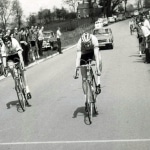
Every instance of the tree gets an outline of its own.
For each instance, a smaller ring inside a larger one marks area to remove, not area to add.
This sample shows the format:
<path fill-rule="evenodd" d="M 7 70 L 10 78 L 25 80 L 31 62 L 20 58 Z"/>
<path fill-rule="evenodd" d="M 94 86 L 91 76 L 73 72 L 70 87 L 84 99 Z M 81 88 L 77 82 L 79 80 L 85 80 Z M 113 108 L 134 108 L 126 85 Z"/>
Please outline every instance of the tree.
<path fill-rule="evenodd" d="M 51 11 L 48 9 L 44 9 L 42 13 L 43 15 L 44 22 L 47 24 L 48 23 L 50 23 L 51 19 Z"/>
<path fill-rule="evenodd" d="M 12 7 L 14 14 L 14 15 L 17 21 L 17 25 L 19 29 L 20 28 L 22 23 L 22 17 L 23 13 L 19 0 L 13 0 L 13 9 Z"/>
<path fill-rule="evenodd" d="M 146 8 L 150 8 L 150 1 L 148 0 L 144 0 L 144 7 Z"/>
<path fill-rule="evenodd" d="M 0 20 L 2 24 L 2 28 L 6 31 L 6 29 L 8 25 L 10 18 L 13 14 L 14 2 L 10 0 L 0 0 Z"/>
<path fill-rule="evenodd" d="M 124 12 L 126 13 L 127 1 L 129 0 L 123 0 L 124 4 Z"/>
<path fill-rule="evenodd" d="M 101 0 L 99 4 L 101 4 L 99 5 L 103 7 L 102 11 L 103 10 L 104 17 L 106 15 L 108 17 L 112 16 L 112 14 L 115 10 L 117 6 L 121 3 L 122 3 L 123 0 Z"/>
<path fill-rule="evenodd" d="M 43 17 L 43 10 L 41 9 L 38 13 L 38 18 L 41 26 L 42 23 Z"/>
<path fill-rule="evenodd" d="M 128 4 L 130 5 L 127 5 L 127 11 L 129 12 L 133 12 L 134 10 L 134 6 L 132 4 Z"/>
<path fill-rule="evenodd" d="M 74 12 L 76 11 L 76 6 L 77 0 L 63 0 L 63 2 L 71 7 L 72 7 Z"/>
<path fill-rule="evenodd" d="M 35 25 L 36 23 L 36 16 L 34 14 L 30 14 L 29 18 L 28 19 L 28 25 L 31 26 Z"/>

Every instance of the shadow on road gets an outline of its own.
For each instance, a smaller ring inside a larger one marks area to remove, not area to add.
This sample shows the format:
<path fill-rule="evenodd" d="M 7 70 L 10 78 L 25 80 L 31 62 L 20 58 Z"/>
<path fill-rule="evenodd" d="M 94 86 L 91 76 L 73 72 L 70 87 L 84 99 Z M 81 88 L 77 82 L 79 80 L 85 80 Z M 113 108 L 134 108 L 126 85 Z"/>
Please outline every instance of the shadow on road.
<path fill-rule="evenodd" d="M 18 100 L 13 101 L 9 102 L 6 104 L 7 109 L 9 109 L 13 106 L 17 106 L 15 107 L 19 106 Z"/>
<path fill-rule="evenodd" d="M 21 108 L 20 104 L 19 104 L 18 100 L 13 100 L 15 101 L 8 102 L 6 105 L 7 109 L 9 109 L 15 106 L 16 107 L 18 112 L 22 113 L 23 111 Z M 30 104 L 29 108 L 31 106 Z"/>
<path fill-rule="evenodd" d="M 72 119 L 73 118 L 77 118 L 77 116 L 84 116 L 84 123 L 87 125 L 91 125 L 91 121 L 90 123 L 86 110 L 85 112 L 85 107 L 79 107 L 74 111 Z M 98 116 L 96 115 L 92 116 L 94 117 Z M 81 113 L 80 114 L 80 115 L 77 114 Z"/>

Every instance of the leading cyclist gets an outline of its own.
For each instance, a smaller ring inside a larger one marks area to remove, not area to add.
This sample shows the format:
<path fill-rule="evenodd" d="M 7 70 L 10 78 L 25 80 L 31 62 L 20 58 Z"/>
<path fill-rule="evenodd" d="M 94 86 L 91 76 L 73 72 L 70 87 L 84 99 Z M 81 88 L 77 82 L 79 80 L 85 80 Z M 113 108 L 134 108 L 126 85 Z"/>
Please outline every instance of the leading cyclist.
<path fill-rule="evenodd" d="M 96 60 L 96 66 L 97 78 L 97 84 L 96 91 L 97 89 L 97 94 L 101 93 L 101 83 L 100 79 L 102 68 L 102 62 L 101 55 L 99 50 L 99 46 L 97 38 L 93 35 L 89 33 L 85 32 L 84 32 L 79 40 L 77 44 L 77 52 L 76 63 L 75 76 L 76 78 L 78 73 L 79 67 L 80 65 L 84 65 L 88 59 Z M 85 81 L 87 77 L 87 72 L 86 67 L 82 67 L 81 70 L 82 79 L 82 83 L 83 91 L 86 99 L 86 90 Z M 83 60 L 85 61 L 82 61 Z"/>
<path fill-rule="evenodd" d="M 22 51 L 23 51 L 18 42 L 16 39 L 12 38 L 8 35 L 6 35 L 1 39 L 3 40 L 3 44 L 1 50 L 2 60 L 4 68 L 5 70 L 12 62 L 17 63 L 15 62 L 20 62 L 20 65 L 19 65 L 21 73 L 23 78 L 23 82 L 25 86 L 27 95 L 28 100 L 29 99 L 31 98 L 31 94 L 29 89 L 29 85 L 28 87 L 26 79 L 24 72 L 25 68 L 24 67 L 24 63 L 22 55 Z"/>

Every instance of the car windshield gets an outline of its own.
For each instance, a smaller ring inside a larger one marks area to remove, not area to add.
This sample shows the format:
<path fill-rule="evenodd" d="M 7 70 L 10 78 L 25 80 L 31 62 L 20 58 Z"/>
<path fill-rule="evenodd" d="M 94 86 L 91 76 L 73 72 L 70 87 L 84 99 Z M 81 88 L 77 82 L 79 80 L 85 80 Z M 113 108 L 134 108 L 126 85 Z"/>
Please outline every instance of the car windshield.
<path fill-rule="evenodd" d="M 107 29 L 97 29 L 99 30 L 94 30 L 94 34 L 93 32 L 94 35 L 99 34 L 109 34 L 109 30 Z"/>

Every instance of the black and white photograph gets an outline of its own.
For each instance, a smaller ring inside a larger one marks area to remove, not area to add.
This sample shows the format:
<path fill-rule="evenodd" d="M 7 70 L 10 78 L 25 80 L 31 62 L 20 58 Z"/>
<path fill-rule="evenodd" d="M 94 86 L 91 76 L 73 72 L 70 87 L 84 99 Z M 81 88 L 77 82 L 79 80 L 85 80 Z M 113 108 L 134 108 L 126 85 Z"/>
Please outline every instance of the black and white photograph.
<path fill-rule="evenodd" d="M 150 150 L 150 47 L 150 0 L 0 0 L 0 103 L 0 150 Z"/>

